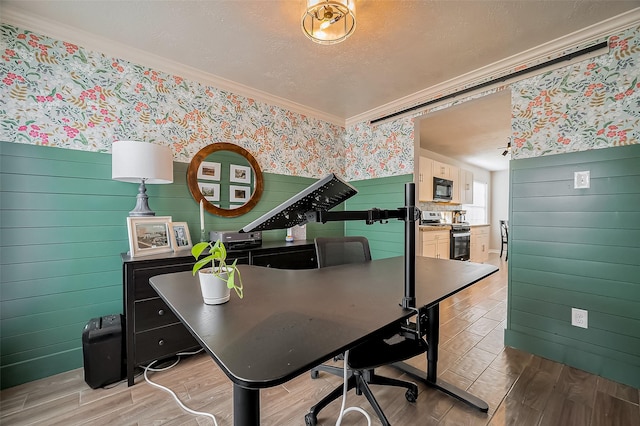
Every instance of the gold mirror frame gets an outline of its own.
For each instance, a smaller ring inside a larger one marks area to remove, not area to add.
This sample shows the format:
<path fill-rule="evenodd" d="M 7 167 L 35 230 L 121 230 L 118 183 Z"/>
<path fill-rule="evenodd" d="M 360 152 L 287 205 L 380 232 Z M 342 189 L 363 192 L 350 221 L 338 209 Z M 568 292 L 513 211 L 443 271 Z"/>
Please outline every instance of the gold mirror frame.
<path fill-rule="evenodd" d="M 225 217 L 236 217 L 244 214 L 248 212 L 257 204 L 261 197 L 263 190 L 264 184 L 262 172 L 256 160 L 248 151 L 241 147 L 230 143 L 218 142 L 209 145 L 198 151 L 192 159 L 188 167 L 187 174 L 187 183 L 190 191 L 195 201 L 199 204 L 201 199 L 205 209 L 210 213 Z M 255 179 L 255 188 L 249 200 L 241 206 L 235 209 L 225 209 L 215 206 L 205 199 L 199 188 L 197 177 L 198 170 L 202 162 L 210 155 L 218 151 L 231 151 L 244 157 L 249 163 L 254 171 Z"/>

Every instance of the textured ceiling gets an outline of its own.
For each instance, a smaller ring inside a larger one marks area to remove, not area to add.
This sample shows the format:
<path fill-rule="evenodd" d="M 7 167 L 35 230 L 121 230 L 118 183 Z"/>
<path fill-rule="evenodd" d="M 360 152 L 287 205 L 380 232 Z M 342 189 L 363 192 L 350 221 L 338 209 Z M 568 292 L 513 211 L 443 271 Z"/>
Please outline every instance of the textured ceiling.
<path fill-rule="evenodd" d="M 511 94 L 509 90 L 503 91 L 432 113 L 420 121 L 420 144 L 422 148 L 491 171 L 508 169 L 509 156 L 502 156 L 511 134 Z"/>
<path fill-rule="evenodd" d="M 597 23 L 639 6 L 639 1 L 591 1 L 581 0 L 559 1 L 423 1 L 357 0 L 357 28 L 352 36 L 340 44 L 326 46 L 313 43 L 303 35 L 300 26 L 302 1 L 249 0 L 223 1 L 112 1 L 90 0 L 2 1 L 2 5 L 141 50 L 326 114 L 340 120 L 346 120 L 399 99 Z"/>

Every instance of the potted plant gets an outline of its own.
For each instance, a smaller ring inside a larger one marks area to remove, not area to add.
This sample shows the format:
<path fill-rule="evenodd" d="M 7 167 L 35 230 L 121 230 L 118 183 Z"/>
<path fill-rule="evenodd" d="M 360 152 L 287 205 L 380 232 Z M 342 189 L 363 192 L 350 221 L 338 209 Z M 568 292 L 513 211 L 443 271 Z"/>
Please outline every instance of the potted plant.
<path fill-rule="evenodd" d="M 237 259 L 230 265 L 226 264 L 227 251 L 223 243 L 219 240 L 214 243 L 208 242 L 202 242 L 195 244 L 192 248 L 191 253 L 197 261 L 194 265 L 192 270 L 193 276 L 198 272 L 203 299 L 206 304 L 219 304 L 227 302 L 230 297 L 230 290 L 234 289 L 239 298 L 243 298 L 243 286 L 240 272 L 236 265 Z M 207 248 L 209 250 L 208 254 L 201 259 L 197 260 Z M 235 277 L 237 272 L 239 285 L 237 285 Z M 207 268 L 203 268 L 210 264 L 212 265 Z"/>

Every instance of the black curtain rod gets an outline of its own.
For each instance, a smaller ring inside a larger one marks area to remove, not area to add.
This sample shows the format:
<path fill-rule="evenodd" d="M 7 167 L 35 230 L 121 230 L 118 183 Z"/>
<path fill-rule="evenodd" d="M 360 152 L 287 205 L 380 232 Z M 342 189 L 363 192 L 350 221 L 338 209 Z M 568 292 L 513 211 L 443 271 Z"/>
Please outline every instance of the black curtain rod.
<path fill-rule="evenodd" d="M 604 41 L 594 45 L 574 52 L 539 64 L 489 81 L 451 93 L 442 97 L 425 102 L 371 121 L 370 123 L 373 124 L 428 106 L 438 102 L 456 97 L 500 82 L 504 82 L 509 79 L 533 72 L 561 62 L 571 60 L 577 57 L 599 50 L 608 46 L 608 41 Z"/>

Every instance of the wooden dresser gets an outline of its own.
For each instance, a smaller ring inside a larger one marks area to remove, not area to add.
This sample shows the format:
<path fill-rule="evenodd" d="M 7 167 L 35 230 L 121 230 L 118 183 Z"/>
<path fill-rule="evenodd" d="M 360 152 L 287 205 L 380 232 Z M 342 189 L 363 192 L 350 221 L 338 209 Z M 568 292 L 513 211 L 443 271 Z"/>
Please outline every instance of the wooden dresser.
<path fill-rule="evenodd" d="M 149 283 L 149 278 L 156 275 L 191 270 L 195 260 L 188 251 L 132 258 L 126 253 L 122 253 L 123 267 L 123 296 L 125 319 L 126 366 L 128 385 L 134 385 L 135 370 L 138 366 L 146 365 L 153 361 L 173 356 L 177 353 L 196 350 L 201 347 L 152 288 Z M 291 243 L 277 242 L 265 242 L 260 248 L 228 251 L 228 260 L 238 259 L 238 264 L 248 264 L 285 269 L 311 269 L 317 267 L 314 245 L 312 241 L 299 241 Z"/>

